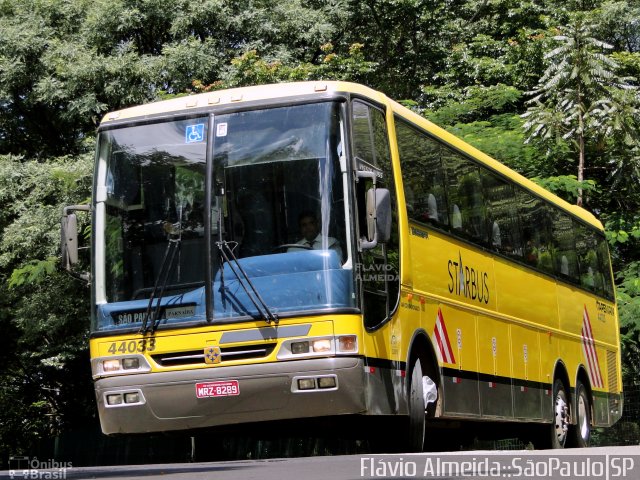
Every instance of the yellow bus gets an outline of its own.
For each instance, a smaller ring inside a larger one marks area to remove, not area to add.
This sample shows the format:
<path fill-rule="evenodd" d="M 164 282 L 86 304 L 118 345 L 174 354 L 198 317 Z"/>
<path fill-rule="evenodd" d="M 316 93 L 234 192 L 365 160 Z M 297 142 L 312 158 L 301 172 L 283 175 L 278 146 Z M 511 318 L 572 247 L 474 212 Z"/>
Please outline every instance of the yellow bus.
<path fill-rule="evenodd" d="M 66 207 L 63 219 L 63 259 L 70 270 L 77 259 L 74 209 L 92 210 L 92 290 L 91 365 L 102 431 L 106 434 L 166 431 L 275 420 L 344 415 L 405 417 L 409 449 L 421 450 L 438 422 L 484 421 L 541 425 L 551 446 L 588 445 L 592 427 L 610 426 L 622 416 L 621 366 L 617 314 L 610 261 L 601 223 L 590 213 L 555 196 L 377 91 L 346 82 L 302 82 L 225 90 L 143 105 L 107 114 L 99 126 L 92 205 Z"/>

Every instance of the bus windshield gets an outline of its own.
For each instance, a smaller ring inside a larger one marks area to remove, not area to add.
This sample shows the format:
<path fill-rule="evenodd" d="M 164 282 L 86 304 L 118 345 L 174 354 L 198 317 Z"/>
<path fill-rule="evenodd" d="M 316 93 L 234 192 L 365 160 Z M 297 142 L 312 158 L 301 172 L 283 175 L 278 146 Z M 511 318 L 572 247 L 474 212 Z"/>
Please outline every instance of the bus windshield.
<path fill-rule="evenodd" d="M 265 317 L 254 298 L 257 291 L 271 313 L 282 316 L 354 307 L 355 303 L 344 193 L 348 181 L 339 161 L 344 154 L 343 128 L 338 104 L 328 102 L 239 112 L 213 116 L 213 131 L 209 131 L 209 116 L 120 128 L 101 132 L 96 187 L 106 190 L 105 202 L 97 202 L 94 228 L 103 230 L 96 233 L 95 288 L 96 304 L 94 329 L 100 331 L 147 326 L 182 325 L 205 322 L 206 268 L 212 268 L 213 321 L 235 321 Z M 205 203 L 207 148 L 212 149 L 212 203 Z M 206 214 L 211 216 L 211 232 L 204 231 Z M 212 265 L 206 265 L 206 249 L 211 248 Z"/>

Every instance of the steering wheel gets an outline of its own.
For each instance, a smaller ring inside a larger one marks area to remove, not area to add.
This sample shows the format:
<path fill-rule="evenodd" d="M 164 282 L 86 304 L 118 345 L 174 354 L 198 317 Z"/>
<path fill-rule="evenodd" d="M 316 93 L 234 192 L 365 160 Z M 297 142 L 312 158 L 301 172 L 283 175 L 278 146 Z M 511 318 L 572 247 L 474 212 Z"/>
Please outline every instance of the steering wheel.
<path fill-rule="evenodd" d="M 287 243 L 278 246 L 273 250 L 277 251 L 290 248 L 296 248 L 308 250 L 312 250 L 311 246 L 306 245 L 291 243 Z"/>

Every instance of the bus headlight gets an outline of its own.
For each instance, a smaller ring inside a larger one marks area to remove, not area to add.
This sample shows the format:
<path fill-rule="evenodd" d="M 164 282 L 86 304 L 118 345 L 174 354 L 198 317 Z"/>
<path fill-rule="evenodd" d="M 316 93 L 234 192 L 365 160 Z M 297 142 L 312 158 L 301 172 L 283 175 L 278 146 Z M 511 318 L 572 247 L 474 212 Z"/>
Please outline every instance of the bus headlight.
<path fill-rule="evenodd" d="M 301 338 L 284 341 L 279 350 L 277 356 L 278 360 L 286 360 L 302 358 L 347 354 L 358 354 L 358 342 L 357 335 L 340 335 L 338 336 L 307 338 L 303 339 Z"/>
<path fill-rule="evenodd" d="M 121 368 L 121 360 L 119 359 L 110 359 L 102 362 L 102 368 L 105 373 L 108 372 L 112 372 L 119 371 Z"/>
<path fill-rule="evenodd" d="M 124 374 L 141 373 L 147 372 L 152 369 L 146 359 L 143 355 L 130 355 L 114 357 L 100 357 L 92 360 L 92 374 L 94 379 L 105 376 Z"/>
<path fill-rule="evenodd" d="M 309 351 L 309 343 L 308 341 L 304 341 L 302 342 L 292 342 L 291 345 L 291 353 L 295 355 L 308 353 Z"/>
<path fill-rule="evenodd" d="M 126 370 L 137 369 L 139 369 L 140 365 L 140 360 L 137 356 L 133 358 L 123 358 L 122 361 L 122 368 Z"/>
<path fill-rule="evenodd" d="M 312 341 L 313 351 L 317 353 L 321 353 L 330 352 L 332 349 L 332 340 L 328 339 L 322 339 L 318 340 Z"/>

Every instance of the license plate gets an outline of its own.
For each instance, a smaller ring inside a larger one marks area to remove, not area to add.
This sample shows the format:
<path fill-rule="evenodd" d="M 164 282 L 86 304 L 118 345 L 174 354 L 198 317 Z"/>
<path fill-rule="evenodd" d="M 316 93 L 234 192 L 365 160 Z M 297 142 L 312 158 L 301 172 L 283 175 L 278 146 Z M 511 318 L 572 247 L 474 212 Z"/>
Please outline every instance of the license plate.
<path fill-rule="evenodd" d="M 238 380 L 231 380 L 229 381 L 205 382 L 196 384 L 196 394 L 197 398 L 219 397 L 226 396 L 236 396 L 240 394 L 239 385 Z"/>

